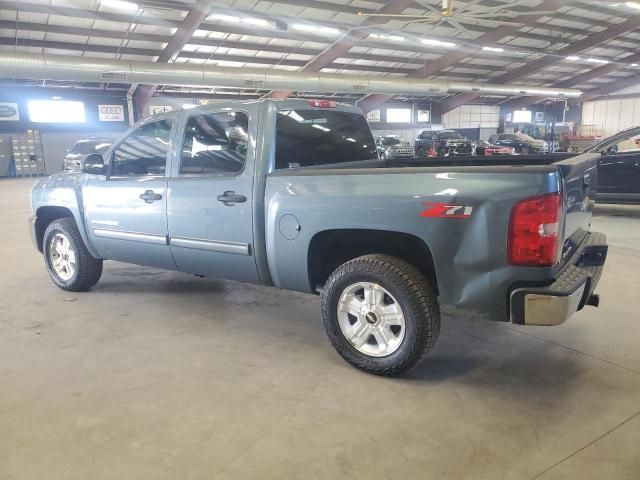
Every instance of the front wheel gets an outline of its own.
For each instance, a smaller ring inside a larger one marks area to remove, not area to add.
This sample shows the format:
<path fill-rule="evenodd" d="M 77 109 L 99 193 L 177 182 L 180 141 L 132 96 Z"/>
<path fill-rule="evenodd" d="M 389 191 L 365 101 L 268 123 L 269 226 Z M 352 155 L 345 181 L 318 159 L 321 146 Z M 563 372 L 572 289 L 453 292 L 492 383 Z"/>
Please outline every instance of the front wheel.
<path fill-rule="evenodd" d="M 325 329 L 334 348 L 350 364 L 369 373 L 388 376 L 399 374 L 417 365 L 434 345 L 438 336 L 440 327 L 440 315 L 436 295 L 426 278 L 410 264 L 396 257 L 375 254 L 359 257 L 343 264 L 332 273 L 321 294 L 322 312 Z"/>
<path fill-rule="evenodd" d="M 43 242 L 43 249 L 45 264 L 50 277 L 57 286 L 64 290 L 77 292 L 88 290 L 98 282 L 101 276 L 103 265 L 103 260 L 93 258 L 86 248 L 81 237 L 75 222 L 72 218 L 62 218 L 52 222 L 45 231 Z"/>

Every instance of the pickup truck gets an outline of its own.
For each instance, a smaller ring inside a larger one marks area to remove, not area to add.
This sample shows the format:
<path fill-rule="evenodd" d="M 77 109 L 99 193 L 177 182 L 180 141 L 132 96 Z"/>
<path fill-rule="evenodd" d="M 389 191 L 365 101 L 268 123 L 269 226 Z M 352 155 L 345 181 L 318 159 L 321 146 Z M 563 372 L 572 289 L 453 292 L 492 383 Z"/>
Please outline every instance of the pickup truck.
<path fill-rule="evenodd" d="M 378 158 L 374 139 L 359 108 L 323 100 L 269 100 L 228 102 L 161 114 L 142 120 L 103 154 L 88 158 L 83 172 L 61 173 L 39 181 L 32 190 L 31 234 L 54 284 L 67 291 L 85 291 L 97 284 L 106 259 L 219 278 L 320 294 L 322 317 L 330 341 L 341 356 L 357 368 L 379 375 L 395 375 L 416 365 L 435 344 L 440 328 L 440 306 L 457 314 L 528 325 L 558 325 L 586 305 L 598 305 L 595 289 L 608 251 L 604 234 L 589 231 L 597 183 L 598 152 L 577 156 L 554 163 L 543 157 L 529 163 L 525 157 L 474 157 L 471 163 L 452 158 L 396 160 L 393 164 Z"/>

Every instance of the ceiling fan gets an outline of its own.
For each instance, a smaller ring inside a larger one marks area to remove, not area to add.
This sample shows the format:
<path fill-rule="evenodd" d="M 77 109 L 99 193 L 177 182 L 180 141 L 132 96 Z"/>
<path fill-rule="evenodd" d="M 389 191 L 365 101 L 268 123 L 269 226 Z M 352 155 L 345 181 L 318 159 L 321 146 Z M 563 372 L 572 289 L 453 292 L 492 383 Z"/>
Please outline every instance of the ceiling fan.
<path fill-rule="evenodd" d="M 369 17 L 384 17 L 392 19 L 407 19 L 407 24 L 419 23 L 441 25 L 446 23 L 452 26 L 462 33 L 472 33 L 461 24 L 477 24 L 491 26 L 505 25 L 516 26 L 522 26 L 522 23 L 500 20 L 496 18 L 514 18 L 521 15 L 542 15 L 555 13 L 555 11 L 520 11 L 510 10 L 510 8 L 520 6 L 527 6 L 528 0 L 509 0 L 505 3 L 495 6 L 483 6 L 478 4 L 483 0 L 470 0 L 466 5 L 454 10 L 454 0 L 442 0 L 442 8 L 438 9 L 422 0 L 417 2 L 432 13 L 424 15 L 369 13 L 358 12 L 358 15 Z"/>

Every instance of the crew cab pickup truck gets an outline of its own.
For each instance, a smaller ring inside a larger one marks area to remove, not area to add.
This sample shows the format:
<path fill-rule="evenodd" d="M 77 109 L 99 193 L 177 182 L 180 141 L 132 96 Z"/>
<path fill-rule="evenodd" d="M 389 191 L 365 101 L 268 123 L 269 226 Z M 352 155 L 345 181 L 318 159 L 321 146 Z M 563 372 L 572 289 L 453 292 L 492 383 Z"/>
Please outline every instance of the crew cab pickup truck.
<path fill-rule="evenodd" d="M 53 282 L 64 290 L 81 291 L 92 288 L 101 276 L 103 260 L 114 260 L 207 276 L 320 294 L 323 322 L 332 345 L 343 358 L 360 369 L 380 375 L 395 375 L 416 365 L 435 344 L 440 329 L 440 305 L 457 314 L 528 325 L 558 325 L 586 305 L 598 305 L 595 289 L 608 251 L 604 234 L 589 231 L 597 183 L 597 152 L 552 163 L 540 158 L 530 164 L 525 157 L 473 157 L 473 163 L 451 159 L 414 159 L 390 163 L 378 158 L 374 140 L 360 109 L 323 100 L 266 100 L 244 102 L 227 102 L 153 116 L 138 123 L 104 154 L 86 159 L 84 172 L 57 174 L 38 182 L 32 190 L 31 234 Z"/>

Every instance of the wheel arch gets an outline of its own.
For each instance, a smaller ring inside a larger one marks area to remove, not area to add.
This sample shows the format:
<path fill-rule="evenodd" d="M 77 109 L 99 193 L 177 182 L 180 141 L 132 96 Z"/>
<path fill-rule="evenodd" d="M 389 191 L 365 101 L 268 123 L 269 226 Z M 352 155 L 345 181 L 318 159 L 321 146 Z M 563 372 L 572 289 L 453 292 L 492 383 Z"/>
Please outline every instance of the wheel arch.
<path fill-rule="evenodd" d="M 307 259 L 307 266 L 310 286 L 312 290 L 324 284 L 334 270 L 340 265 L 348 261 L 361 256 L 371 254 L 384 254 L 401 258 L 415 267 L 428 279 L 437 295 L 438 291 L 437 277 L 432 253 L 425 241 L 414 235 L 403 232 L 374 229 L 332 229 L 318 232 L 313 236 L 309 244 Z"/>

